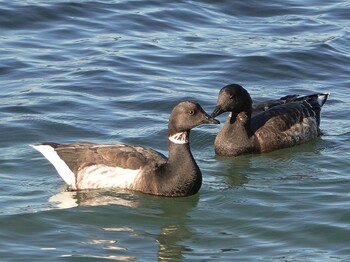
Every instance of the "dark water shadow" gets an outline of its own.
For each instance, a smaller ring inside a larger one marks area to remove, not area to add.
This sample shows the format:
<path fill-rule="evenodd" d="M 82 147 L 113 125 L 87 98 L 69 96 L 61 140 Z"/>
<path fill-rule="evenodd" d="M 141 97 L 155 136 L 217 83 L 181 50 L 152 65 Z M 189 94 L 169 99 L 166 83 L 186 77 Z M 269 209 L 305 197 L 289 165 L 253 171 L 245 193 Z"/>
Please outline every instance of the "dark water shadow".
<path fill-rule="evenodd" d="M 199 201 L 199 194 L 195 195 L 190 197 L 178 198 L 164 198 L 160 199 L 159 204 L 160 209 L 163 211 L 162 218 L 164 219 L 164 223 L 162 225 L 160 233 L 156 238 L 156 239 L 159 244 L 159 249 L 157 253 L 158 261 L 181 261 L 184 257 L 184 253 L 192 250 L 184 244 L 185 240 L 192 239 L 194 234 L 187 225 L 187 220 L 189 217 L 189 212 L 196 207 Z"/>
<path fill-rule="evenodd" d="M 249 177 L 246 171 L 246 169 L 250 167 L 250 156 L 232 157 L 221 156 L 215 155 L 215 159 L 218 163 L 218 169 L 212 174 L 215 176 L 223 177 L 225 182 L 228 187 L 241 187 L 249 182 Z"/>

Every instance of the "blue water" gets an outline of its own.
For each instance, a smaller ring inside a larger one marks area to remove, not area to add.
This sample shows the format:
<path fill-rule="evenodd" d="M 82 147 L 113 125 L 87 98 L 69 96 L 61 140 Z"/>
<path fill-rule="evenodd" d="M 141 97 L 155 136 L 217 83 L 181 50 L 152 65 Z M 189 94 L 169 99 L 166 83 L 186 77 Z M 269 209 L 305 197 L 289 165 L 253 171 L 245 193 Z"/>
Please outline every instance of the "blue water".
<path fill-rule="evenodd" d="M 49 1 L 39 0 L 17 1 L 0 1 L 0 146 L 0 261 L 9 261 L 193 261 L 348 261 L 350 257 L 350 153 L 350 44 L 350 4 L 347 0 L 333 1 L 223 1 Z M 307 94 L 313 92 L 331 92 L 330 98 L 323 108 L 321 126 L 325 135 L 307 144 L 266 154 L 245 156 L 235 158 L 215 157 L 212 142 L 221 126 L 202 126 L 191 131 L 191 149 L 203 174 L 203 184 L 200 192 L 194 196 L 182 198 L 167 198 L 114 190 L 65 192 L 65 185 L 51 165 L 28 145 L 46 141 L 62 142 L 87 141 L 102 143 L 125 143 L 149 146 L 167 155 L 167 121 L 172 107 L 180 101 L 191 99 L 198 101 L 209 114 L 214 108 L 219 88 L 230 83 L 239 83 L 249 90 L 254 100 L 276 98 L 289 94 Z"/>

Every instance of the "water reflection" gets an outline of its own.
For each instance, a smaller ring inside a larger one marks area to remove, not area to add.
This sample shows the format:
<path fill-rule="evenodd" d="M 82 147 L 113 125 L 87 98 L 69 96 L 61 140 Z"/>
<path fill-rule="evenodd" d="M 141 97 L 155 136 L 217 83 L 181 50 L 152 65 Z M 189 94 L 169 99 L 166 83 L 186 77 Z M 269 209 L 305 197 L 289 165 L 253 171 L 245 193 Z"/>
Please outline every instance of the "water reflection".
<path fill-rule="evenodd" d="M 134 199 L 128 199 L 128 195 L 130 198 L 130 192 L 125 191 L 119 192 L 118 190 L 118 195 L 111 193 L 111 191 L 97 190 L 85 190 L 83 191 L 72 191 L 74 192 L 63 191 L 49 198 L 49 202 L 54 204 L 54 208 L 60 208 L 64 209 L 67 208 L 71 208 L 81 206 L 97 206 L 114 204 L 117 205 L 131 207 L 138 207 L 139 203 Z"/>
<path fill-rule="evenodd" d="M 178 261 L 184 258 L 184 253 L 190 250 L 188 246 L 184 244 L 185 240 L 192 239 L 194 234 L 189 228 L 186 223 L 189 216 L 188 213 L 197 206 L 199 199 L 199 194 L 190 197 L 184 198 L 180 198 L 172 199 L 168 198 L 160 200 L 160 207 L 163 211 L 162 217 L 165 218 L 165 222 L 162 226 L 160 234 L 156 238 L 159 244 L 158 257 L 158 261 Z"/>
<path fill-rule="evenodd" d="M 313 176 L 315 172 L 305 172 L 313 168 L 313 161 L 316 155 L 322 155 L 328 141 L 317 139 L 308 143 L 267 153 L 244 155 L 236 157 L 218 156 L 215 157 L 218 163 L 214 175 L 217 176 L 224 177 L 226 186 L 231 187 L 238 187 L 249 183 L 250 180 L 259 177 L 265 177 L 268 179 L 276 179 L 276 175 L 280 179 L 291 179 L 293 180 Z"/>
<path fill-rule="evenodd" d="M 114 226 L 101 227 L 107 233 L 99 237 L 81 242 L 82 244 L 97 245 L 101 245 L 102 249 L 111 251 L 117 253 L 104 257 L 112 260 L 129 261 L 135 260 L 135 256 L 126 254 L 133 252 L 124 244 L 119 244 L 119 240 L 125 238 L 129 239 L 134 237 L 151 238 L 155 240 L 159 246 L 157 253 L 158 261 L 178 261 L 184 259 L 184 252 L 189 251 L 189 247 L 184 244 L 186 240 L 192 239 L 194 233 L 190 229 L 187 225 L 187 221 L 190 211 L 197 206 L 200 194 L 188 197 L 172 198 L 151 196 L 136 192 L 118 192 L 98 190 L 89 190 L 91 191 L 69 192 L 61 192 L 49 198 L 49 202 L 53 204 L 57 208 L 71 208 L 83 206 L 117 205 L 126 207 L 135 208 L 136 212 L 129 212 L 132 217 L 126 226 Z M 159 234 L 156 235 L 149 233 L 147 229 L 137 229 L 137 226 L 133 226 L 135 221 L 141 218 L 146 221 L 152 215 L 151 227 L 159 227 Z M 108 232 L 119 236 L 118 240 L 111 238 Z M 87 257 L 83 253 L 81 257 Z M 63 256 L 71 256 L 67 254 Z"/>
<path fill-rule="evenodd" d="M 240 187 L 249 182 L 249 178 L 247 170 L 251 165 L 249 156 L 230 157 L 224 156 L 215 156 L 217 163 L 218 167 L 213 171 L 213 175 L 217 177 L 224 177 L 225 183 L 225 187 Z"/>

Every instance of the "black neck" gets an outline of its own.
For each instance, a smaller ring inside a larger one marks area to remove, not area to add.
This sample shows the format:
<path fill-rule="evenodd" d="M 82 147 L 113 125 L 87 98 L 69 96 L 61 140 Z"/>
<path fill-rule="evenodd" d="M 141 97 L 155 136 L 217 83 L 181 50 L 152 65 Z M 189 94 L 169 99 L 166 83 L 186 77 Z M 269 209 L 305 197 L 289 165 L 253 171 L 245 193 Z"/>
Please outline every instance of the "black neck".
<path fill-rule="evenodd" d="M 169 153 L 168 160 L 166 166 L 166 172 L 159 178 L 159 182 L 165 191 L 170 191 L 167 193 L 171 196 L 172 195 L 189 195 L 194 194 L 198 192 L 201 186 L 202 181 L 202 177 L 201 172 L 192 155 L 190 148 L 189 143 L 179 144 L 173 142 L 169 140 Z"/>
<path fill-rule="evenodd" d="M 237 114 L 230 112 L 230 115 L 228 120 L 227 121 L 229 124 L 229 128 L 230 128 L 232 132 L 237 132 L 241 134 L 245 133 L 247 136 L 248 137 L 252 136 L 253 134 L 252 130 L 251 129 L 251 114 L 248 112 L 244 111 Z"/>

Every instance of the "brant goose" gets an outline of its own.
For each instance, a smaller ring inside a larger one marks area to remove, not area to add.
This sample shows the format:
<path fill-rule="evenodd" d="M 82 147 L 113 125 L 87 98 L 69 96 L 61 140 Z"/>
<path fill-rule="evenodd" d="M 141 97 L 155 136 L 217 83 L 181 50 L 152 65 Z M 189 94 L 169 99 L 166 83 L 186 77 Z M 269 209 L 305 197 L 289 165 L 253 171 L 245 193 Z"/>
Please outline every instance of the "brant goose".
<path fill-rule="evenodd" d="M 120 188 L 138 191 L 150 194 L 166 196 L 187 196 L 197 193 L 201 187 L 202 179 L 201 171 L 195 161 L 190 150 L 189 140 L 190 130 L 195 127 L 202 124 L 220 124 L 217 120 L 208 115 L 197 102 L 186 101 L 178 104 L 172 110 L 169 120 L 168 129 L 168 143 L 169 155 L 167 159 L 163 154 L 146 147 L 117 144 L 106 144 L 102 145 L 93 143 L 85 142 L 68 144 L 46 143 L 32 146 L 42 153 L 53 165 L 59 174 L 68 185 L 68 190 L 75 190 L 105 188 Z"/>
<path fill-rule="evenodd" d="M 321 108 L 328 98 L 329 93 L 316 94 L 300 97 L 293 95 L 285 97 L 279 100 L 275 100 L 275 103 L 268 102 L 264 108 L 264 103 L 255 106 L 255 113 L 252 104 L 252 100 L 248 92 L 241 86 L 237 84 L 231 84 L 222 88 L 219 93 L 217 104 L 212 114 L 213 118 L 225 112 L 231 112 L 223 127 L 216 137 L 214 143 L 216 155 L 235 156 L 245 154 L 267 152 L 304 143 L 319 136 L 321 132 L 319 128 L 320 122 L 320 114 Z"/>

